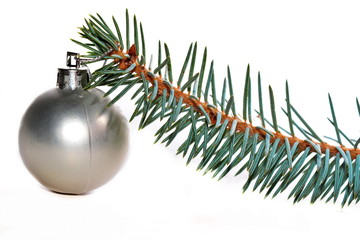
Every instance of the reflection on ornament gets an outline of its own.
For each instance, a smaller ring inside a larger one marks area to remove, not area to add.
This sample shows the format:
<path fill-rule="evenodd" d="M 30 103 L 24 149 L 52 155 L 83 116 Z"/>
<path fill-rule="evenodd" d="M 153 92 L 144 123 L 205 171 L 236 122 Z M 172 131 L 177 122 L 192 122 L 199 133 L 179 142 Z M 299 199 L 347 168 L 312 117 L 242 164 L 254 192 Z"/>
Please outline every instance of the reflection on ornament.
<path fill-rule="evenodd" d="M 61 126 L 60 130 L 61 132 L 61 136 L 64 141 L 74 144 L 80 143 L 81 141 L 81 139 L 86 138 L 88 134 L 88 131 L 82 122 L 78 120 L 75 120 L 71 122 L 67 122 Z"/>

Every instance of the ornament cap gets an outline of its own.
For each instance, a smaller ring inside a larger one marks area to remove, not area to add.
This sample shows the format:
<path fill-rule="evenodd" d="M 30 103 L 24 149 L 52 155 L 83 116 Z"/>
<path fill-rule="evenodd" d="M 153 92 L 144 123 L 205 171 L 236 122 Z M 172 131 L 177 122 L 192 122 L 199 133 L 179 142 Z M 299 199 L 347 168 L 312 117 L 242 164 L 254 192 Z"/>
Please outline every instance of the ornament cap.
<path fill-rule="evenodd" d="M 57 87 L 62 90 L 63 89 L 69 89 L 74 90 L 79 88 L 82 89 L 86 86 L 89 81 L 89 74 L 87 69 L 67 68 L 58 68 Z"/>
<path fill-rule="evenodd" d="M 82 89 L 86 86 L 89 81 L 90 77 L 90 73 L 88 69 L 86 68 L 80 68 L 80 58 L 78 53 L 71 52 L 67 52 L 66 63 L 67 67 L 65 68 L 58 68 L 57 85 L 58 88 L 62 90 L 63 89 L 69 89 L 73 90 L 78 89 Z"/>

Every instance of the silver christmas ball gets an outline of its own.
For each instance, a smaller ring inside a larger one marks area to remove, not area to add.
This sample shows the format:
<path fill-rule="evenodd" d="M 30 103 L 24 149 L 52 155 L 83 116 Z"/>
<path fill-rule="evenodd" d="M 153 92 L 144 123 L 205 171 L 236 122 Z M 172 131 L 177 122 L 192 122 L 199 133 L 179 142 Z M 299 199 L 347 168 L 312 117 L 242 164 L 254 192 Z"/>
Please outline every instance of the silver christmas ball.
<path fill-rule="evenodd" d="M 127 154 L 129 142 L 128 124 L 126 119 L 116 106 L 106 107 L 109 102 L 108 98 L 103 97 L 104 93 L 99 89 L 83 90 L 82 86 L 88 81 L 87 71 L 82 69 L 59 69 L 58 80 L 58 88 L 47 91 L 34 100 L 25 113 L 22 119 L 19 132 L 19 148 L 21 156 L 26 167 L 39 182 L 51 190 L 59 193 L 76 194 L 84 194 L 103 185 L 114 177 L 123 164 Z"/>

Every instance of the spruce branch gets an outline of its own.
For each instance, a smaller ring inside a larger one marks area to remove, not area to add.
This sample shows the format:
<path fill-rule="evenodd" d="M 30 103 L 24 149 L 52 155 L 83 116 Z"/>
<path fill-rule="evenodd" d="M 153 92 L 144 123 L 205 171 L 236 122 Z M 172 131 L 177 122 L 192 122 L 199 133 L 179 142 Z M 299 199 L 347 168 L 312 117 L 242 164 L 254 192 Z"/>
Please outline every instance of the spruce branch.
<path fill-rule="evenodd" d="M 287 80 L 285 85 L 286 97 L 286 110 L 282 109 L 289 123 L 289 131 L 278 125 L 274 90 L 269 86 L 269 104 L 271 111 L 271 120 L 265 117 L 263 95 L 260 72 L 257 81 L 257 96 L 259 103 L 259 111 L 255 110 L 261 119 L 261 126 L 253 126 L 252 85 L 249 64 L 245 76 L 241 119 L 237 114 L 230 67 L 227 67 L 227 74 L 220 93 L 221 99 L 217 99 L 215 73 L 213 60 L 207 71 L 207 47 L 203 52 L 199 72 L 195 68 L 197 57 L 197 43 L 190 44 L 175 86 L 169 47 L 165 44 L 158 43 L 157 62 L 151 57 L 147 66 L 145 40 L 142 24 L 137 22 L 137 17 L 133 17 L 132 29 L 128 12 L 126 10 L 125 23 L 126 40 L 122 39 L 121 29 L 113 16 L 112 21 L 116 32 L 115 34 L 100 15 L 92 16 L 85 21 L 86 25 L 80 28 L 80 35 L 86 42 L 72 40 L 89 51 L 84 57 L 92 59 L 88 63 L 104 60 L 104 65 L 93 72 L 91 80 L 87 87 L 107 86 L 111 87 L 104 95 L 117 94 L 109 104 L 114 104 L 134 87 L 139 86 L 131 98 L 137 98 L 135 110 L 129 121 L 141 116 L 139 129 L 144 128 L 159 119 L 165 122 L 155 134 L 157 143 L 160 139 L 168 146 L 178 135 L 182 131 L 188 131 L 188 137 L 179 148 L 177 153 L 188 157 L 187 164 L 201 154 L 198 169 L 221 179 L 234 169 L 237 176 L 246 169 L 250 175 L 243 188 L 245 192 L 253 183 L 253 190 L 260 188 L 260 192 L 266 189 L 265 196 L 275 196 L 291 186 L 290 196 L 297 202 L 309 196 L 312 203 L 326 197 L 335 202 L 342 193 L 342 205 L 360 200 L 360 150 L 358 146 L 360 140 L 351 140 L 339 127 L 330 93 L 328 97 L 332 118 L 329 122 L 334 126 L 337 145 L 330 145 L 322 140 L 290 102 L 290 90 Z M 353 146 L 349 148 L 342 144 L 343 137 Z M 296 137 L 295 128 L 306 138 Z M 356 98 L 357 109 L 360 115 L 359 102 Z M 158 64 L 152 71 L 153 61 Z M 130 34 L 132 30 L 133 38 Z"/>

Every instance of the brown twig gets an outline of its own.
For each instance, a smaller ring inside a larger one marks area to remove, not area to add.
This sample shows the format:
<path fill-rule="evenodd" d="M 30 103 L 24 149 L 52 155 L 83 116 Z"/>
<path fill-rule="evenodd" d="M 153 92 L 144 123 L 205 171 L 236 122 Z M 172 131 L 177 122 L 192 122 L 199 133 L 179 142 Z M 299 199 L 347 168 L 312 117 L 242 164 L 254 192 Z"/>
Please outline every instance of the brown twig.
<path fill-rule="evenodd" d="M 264 130 L 257 128 L 251 124 L 244 121 L 236 117 L 237 116 L 232 117 L 217 109 L 209 106 L 208 104 L 193 98 L 189 98 L 190 94 L 183 92 L 177 87 L 173 87 L 174 91 L 174 96 L 178 101 L 182 96 L 184 105 L 192 106 L 194 110 L 203 115 L 203 113 L 199 107 L 200 105 L 205 110 L 209 117 L 212 125 L 216 124 L 217 114 L 220 112 L 222 116 L 222 123 L 227 119 L 228 123 L 227 127 L 230 128 L 234 120 L 237 120 L 236 132 L 244 132 L 248 127 L 250 131 L 249 134 L 253 135 L 257 133 L 260 139 L 265 139 L 266 133 Z M 153 85 L 155 80 L 158 82 L 158 91 L 157 96 L 161 96 L 164 89 L 167 89 L 167 94 L 169 95 L 170 90 L 168 85 L 164 83 L 164 79 L 158 75 L 155 78 L 148 74 L 150 71 L 138 62 L 136 52 L 135 45 L 132 45 L 127 54 L 131 57 L 126 59 L 125 53 L 120 48 L 111 52 L 109 55 L 116 54 L 122 57 L 122 59 L 114 59 L 118 64 L 120 69 L 126 69 L 135 62 L 136 66 L 132 71 L 135 75 L 139 77 L 143 74 L 147 80 Z M 299 138 L 285 135 L 279 132 L 274 132 L 272 137 L 270 138 L 270 142 L 274 142 L 276 139 L 280 139 L 279 145 L 285 144 L 286 137 L 292 147 L 298 141 L 298 151 L 303 151 L 310 146 L 312 152 L 316 152 L 316 149 L 308 142 Z M 339 152 L 336 146 L 331 145 L 324 142 L 321 143 L 313 142 L 315 145 L 319 145 L 322 153 L 324 154 L 326 149 L 330 149 L 330 156 L 334 156 Z M 345 152 L 350 151 L 351 159 L 355 159 L 357 155 L 360 155 L 360 149 L 348 148 L 344 146 L 338 146 Z"/>

